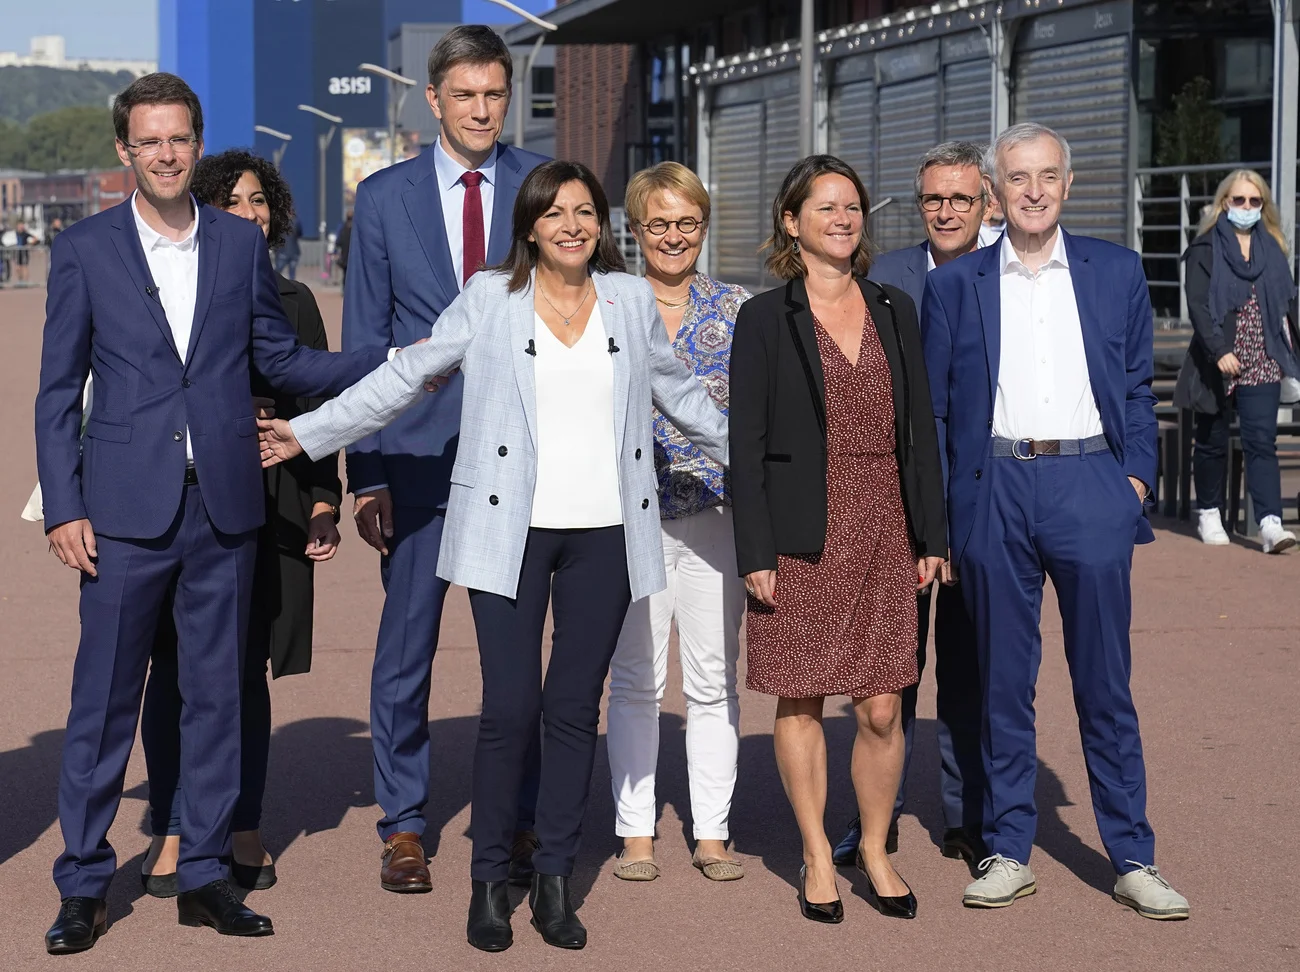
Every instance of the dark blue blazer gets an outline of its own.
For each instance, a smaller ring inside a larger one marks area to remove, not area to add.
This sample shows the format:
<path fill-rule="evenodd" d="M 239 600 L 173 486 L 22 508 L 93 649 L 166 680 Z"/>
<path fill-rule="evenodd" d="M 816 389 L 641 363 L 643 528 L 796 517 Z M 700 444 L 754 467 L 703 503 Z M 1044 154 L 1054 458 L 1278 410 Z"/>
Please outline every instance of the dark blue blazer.
<path fill-rule="evenodd" d="M 918 245 L 899 249 L 880 254 L 872 264 L 868 278 L 877 282 L 897 287 L 911 297 L 919 313 L 922 302 L 928 268 L 928 244 L 924 243 Z"/>
<path fill-rule="evenodd" d="M 927 367 L 947 479 L 949 541 L 953 556 L 961 556 L 984 495 L 983 469 L 990 460 L 991 432 L 1000 358 L 1000 246 L 990 246 L 928 272 L 922 310 L 922 327 Z M 1155 483 L 1157 460 L 1156 396 L 1153 391 L 1153 324 L 1148 285 L 1137 253 L 1111 242 L 1065 234 L 1065 242 L 1080 319 L 1089 376 L 1108 445 L 1126 473 L 1151 486 Z M 1155 538 L 1145 516 L 1140 522 L 1135 540 L 1143 544 Z"/>
<path fill-rule="evenodd" d="M 434 162 L 433 145 L 415 158 L 376 172 L 359 185 L 356 197 L 343 314 L 342 345 L 344 349 L 405 347 L 427 336 L 442 312 L 460 294 L 447 238 Z M 447 388 L 426 397 L 378 433 L 348 448 L 346 463 L 350 491 L 388 484 L 398 505 L 437 507 L 447 502 L 460 424 L 462 389 L 458 374 Z M 512 234 L 512 210 L 523 178 L 547 157 L 500 144 L 486 260 L 489 266 L 501 262 L 508 253 Z"/>
<path fill-rule="evenodd" d="M 188 426 L 205 505 L 215 528 L 231 535 L 255 529 L 264 522 L 263 486 L 250 383 L 250 364 L 277 390 L 289 396 L 333 396 L 385 361 L 381 350 L 343 356 L 301 347 L 283 309 L 264 236 L 257 225 L 209 206 L 197 207 L 199 275 L 191 336 L 183 365 L 147 265 L 129 200 L 71 225 L 53 243 L 35 420 L 38 471 L 43 493 L 46 529 L 86 517 L 96 532 L 120 538 L 153 539 L 166 533 L 180 506 L 186 460 L 184 429 Z M 82 390 L 88 373 L 93 373 L 93 403 L 83 442 L 80 438 Z"/>

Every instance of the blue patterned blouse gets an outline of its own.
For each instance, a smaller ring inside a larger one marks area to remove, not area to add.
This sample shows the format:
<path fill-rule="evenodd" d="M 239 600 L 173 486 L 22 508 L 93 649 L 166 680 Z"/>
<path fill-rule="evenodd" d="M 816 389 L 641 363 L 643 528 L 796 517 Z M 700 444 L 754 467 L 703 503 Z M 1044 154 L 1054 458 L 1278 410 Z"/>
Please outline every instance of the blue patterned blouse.
<path fill-rule="evenodd" d="M 735 321 L 739 306 L 752 295 L 741 287 L 721 283 L 699 272 L 690 284 L 690 301 L 673 344 L 676 355 L 688 364 L 711 397 L 726 414 L 729 402 L 729 365 Z M 661 519 L 679 519 L 719 505 L 730 505 L 728 476 L 720 465 L 709 459 L 656 409 L 653 414 L 655 468 L 658 478 Z"/>

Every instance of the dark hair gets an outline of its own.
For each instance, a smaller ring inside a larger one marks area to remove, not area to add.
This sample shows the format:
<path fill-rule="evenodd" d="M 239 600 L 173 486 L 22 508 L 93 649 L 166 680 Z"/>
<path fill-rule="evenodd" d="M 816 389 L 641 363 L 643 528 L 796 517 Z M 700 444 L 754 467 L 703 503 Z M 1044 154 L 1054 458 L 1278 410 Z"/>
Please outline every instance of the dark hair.
<path fill-rule="evenodd" d="M 181 104 L 187 108 L 190 116 L 192 132 L 195 138 L 202 140 L 204 124 L 201 105 L 197 96 L 185 81 L 175 75 L 164 72 L 155 72 L 139 77 L 115 97 L 113 102 L 112 115 L 115 137 L 124 144 L 129 141 L 129 119 L 131 111 L 135 106 L 161 104 Z"/>
<path fill-rule="evenodd" d="M 244 172 L 252 172 L 260 182 L 270 210 L 270 220 L 267 237 L 269 247 L 274 249 L 282 245 L 293 224 L 294 212 L 290 189 L 287 182 L 271 162 L 244 149 L 231 149 L 218 154 L 201 158 L 195 166 L 190 190 L 201 203 L 224 209 L 235 186 Z"/>
<path fill-rule="evenodd" d="M 772 249 L 766 261 L 767 271 L 779 279 L 788 280 L 805 277 L 808 269 L 795 245 L 797 241 L 787 233 L 783 216 L 788 212 L 797 217 L 803 205 L 811 195 L 815 181 L 823 175 L 839 175 L 849 180 L 857 191 L 863 214 L 861 237 L 853 255 L 852 274 L 864 278 L 869 271 L 872 261 L 867 222 L 869 196 L 860 179 L 851 166 L 836 157 L 822 154 L 809 156 L 796 163 L 787 174 L 772 205 L 773 232 L 760 249 Z"/>
<path fill-rule="evenodd" d="M 553 160 L 541 164 L 531 171 L 520 186 L 514 205 L 511 247 L 505 261 L 491 269 L 509 275 L 508 288 L 511 293 L 525 289 L 538 262 L 538 245 L 528 240 L 535 224 L 552 206 L 561 187 L 570 182 L 577 181 L 583 183 L 590 193 L 597 212 L 600 228 L 595 250 L 588 266 L 593 274 L 625 270 L 625 263 L 615 241 L 610 221 L 609 205 L 599 181 L 590 169 L 577 161 Z"/>
<path fill-rule="evenodd" d="M 502 38 L 489 26 L 478 24 L 464 24 L 454 27 L 441 37 L 429 53 L 428 70 L 429 83 L 436 89 L 440 86 L 448 70 L 461 63 L 483 64 L 499 63 L 504 69 L 508 90 L 511 86 L 513 73 L 513 60 L 509 49 Z"/>

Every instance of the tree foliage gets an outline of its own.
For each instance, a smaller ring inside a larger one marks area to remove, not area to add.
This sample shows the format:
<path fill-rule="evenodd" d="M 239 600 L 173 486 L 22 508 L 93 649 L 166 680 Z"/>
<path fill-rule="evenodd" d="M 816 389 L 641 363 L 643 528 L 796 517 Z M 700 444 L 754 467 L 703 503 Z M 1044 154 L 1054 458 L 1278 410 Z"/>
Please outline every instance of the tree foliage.
<path fill-rule="evenodd" d="M 24 127 L 0 120 L 0 168 L 12 168 L 51 172 L 62 169 L 109 168 L 121 165 L 115 151 L 110 108 L 97 107 L 68 107 L 36 116 Z"/>
<path fill-rule="evenodd" d="M 1157 118 L 1157 141 L 1156 164 L 1163 167 L 1215 164 L 1223 161 L 1222 128 L 1225 116 L 1212 100 L 1212 84 L 1206 77 L 1198 76 L 1187 82 L 1179 93 L 1173 96 L 1173 108 Z"/>
<path fill-rule="evenodd" d="M 23 124 L 38 115 L 73 106 L 108 107 L 115 95 L 127 87 L 135 78 L 131 73 L 124 71 L 114 72 L 60 69 L 38 66 L 0 66 L 0 118 Z"/>

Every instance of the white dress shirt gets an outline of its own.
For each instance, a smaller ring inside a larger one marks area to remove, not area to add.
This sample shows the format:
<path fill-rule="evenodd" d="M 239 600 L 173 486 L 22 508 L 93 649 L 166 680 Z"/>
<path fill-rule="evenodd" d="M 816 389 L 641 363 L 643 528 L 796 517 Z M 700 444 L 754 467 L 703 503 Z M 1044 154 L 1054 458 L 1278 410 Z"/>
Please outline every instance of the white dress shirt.
<path fill-rule="evenodd" d="M 185 362 L 194 320 L 199 268 L 198 257 L 197 206 L 191 195 L 191 204 L 195 217 L 184 239 L 175 242 L 161 235 L 145 222 L 138 208 L 138 194 L 132 194 L 132 209 L 137 230 L 159 302 L 164 310 L 181 362 Z M 186 431 L 186 447 L 187 463 L 193 464 L 192 442 L 187 424 Z"/>
<path fill-rule="evenodd" d="M 1081 326 L 1063 234 L 1058 230 L 1050 259 L 1034 274 L 1017 257 L 1009 238 L 1003 238 L 1000 255 L 1001 342 L 997 389 L 993 417 L 993 435 L 1010 439 L 1081 439 L 1101 434 L 1103 429 L 1087 366 Z"/>
<path fill-rule="evenodd" d="M 535 381 L 537 433 L 537 468 L 530 527 L 561 529 L 609 527 L 623 523 L 613 419 L 613 364 L 598 303 L 593 309 L 582 336 L 571 349 L 557 339 L 539 315 L 535 315 Z"/>
<path fill-rule="evenodd" d="M 466 188 L 460 180 L 468 170 L 444 152 L 440 136 L 434 145 L 434 165 L 447 239 L 458 289 L 463 289 L 463 207 Z M 492 153 L 477 170 L 484 176 L 480 186 L 484 226 L 484 253 L 486 258 L 490 241 L 494 196 L 495 173 L 499 146 L 494 146 Z"/>

